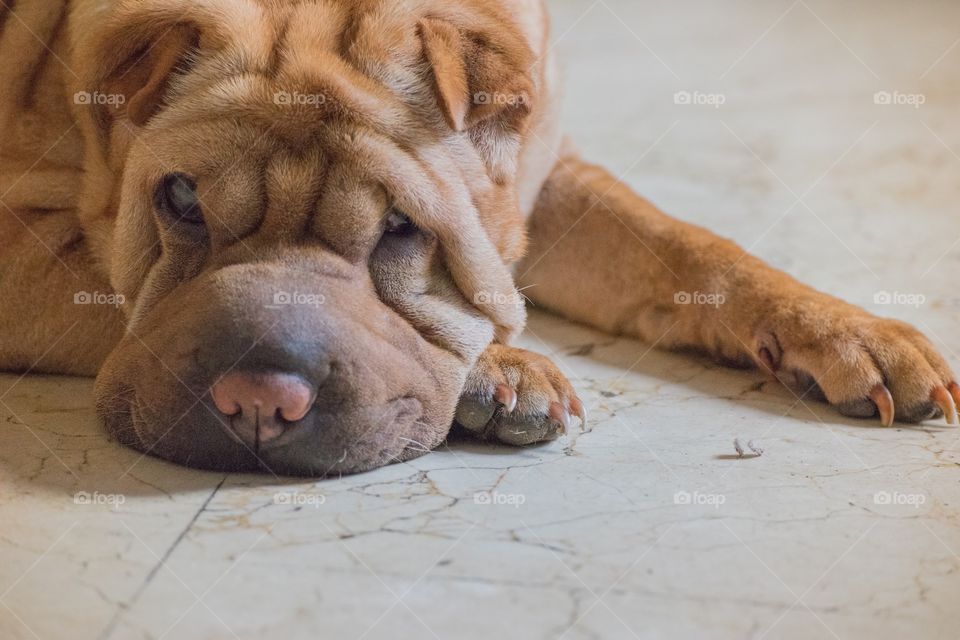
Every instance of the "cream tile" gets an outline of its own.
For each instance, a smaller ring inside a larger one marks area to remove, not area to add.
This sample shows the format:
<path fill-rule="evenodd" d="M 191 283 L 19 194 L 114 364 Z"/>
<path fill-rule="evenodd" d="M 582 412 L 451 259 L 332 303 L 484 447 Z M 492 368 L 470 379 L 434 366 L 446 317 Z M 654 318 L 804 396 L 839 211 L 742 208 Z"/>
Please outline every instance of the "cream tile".
<path fill-rule="evenodd" d="M 536 313 L 522 343 L 555 356 L 583 393 L 593 429 L 576 440 L 518 451 L 460 441 L 419 460 L 352 477 L 316 482 L 198 473 L 117 448 L 106 440 L 93 419 L 88 381 L 0 377 L 5 408 L 0 447 L 0 638 L 491 638 L 853 638 L 952 637 L 960 622 L 956 606 L 960 547 L 957 431 L 936 424 L 888 429 L 839 417 L 828 407 L 796 400 L 755 373 L 727 371 L 695 359 L 653 351 Z M 960 168 L 959 90 L 960 46 L 931 66 L 955 41 L 959 6 L 930 2 L 687 2 L 553 1 L 555 28 L 568 73 L 567 122 L 575 140 L 667 210 L 717 230 L 817 286 L 883 313 L 914 322 L 934 338 L 960 370 L 960 299 L 952 278 L 960 261 L 960 226 L 956 213 Z M 923 93 L 928 101 L 919 109 L 874 104 L 875 91 Z M 723 94 L 720 108 L 674 104 L 677 91 Z M 733 458 L 733 438 L 759 440 L 766 452 L 754 460 Z M 919 307 L 875 304 L 881 291 L 923 294 Z M 78 490 L 95 494 L 94 504 L 75 504 Z"/>

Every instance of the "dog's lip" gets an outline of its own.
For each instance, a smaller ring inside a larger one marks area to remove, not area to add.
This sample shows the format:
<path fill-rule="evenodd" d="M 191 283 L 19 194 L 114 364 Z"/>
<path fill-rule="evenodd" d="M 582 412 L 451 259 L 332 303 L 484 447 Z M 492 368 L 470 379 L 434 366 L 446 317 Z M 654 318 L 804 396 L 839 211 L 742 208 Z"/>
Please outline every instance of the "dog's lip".
<path fill-rule="evenodd" d="M 251 455 L 253 466 L 263 472 L 300 477 L 328 477 L 332 475 L 358 473 L 418 457 L 427 451 L 410 441 L 409 427 L 422 419 L 423 402 L 414 392 L 399 393 L 387 401 L 344 413 L 337 410 L 343 407 L 339 402 L 330 407 L 322 406 L 322 397 L 316 400 L 302 421 L 286 424 L 287 429 L 275 439 L 257 446 L 244 440 L 230 427 L 231 418 L 216 410 L 207 392 L 181 420 L 155 432 L 153 428 L 164 411 L 150 406 L 132 384 L 120 382 L 116 389 L 126 389 L 126 394 L 115 392 L 111 394 L 115 402 L 125 395 L 112 409 L 112 422 L 129 434 L 127 444 L 142 452 L 195 468 L 208 468 L 189 463 L 188 451 L 169 450 L 162 441 L 178 426 L 184 427 L 192 421 L 226 432 L 226 440 Z M 378 451 L 354 456 L 346 448 L 332 460 L 329 451 L 321 451 L 324 429 L 340 431 L 346 420 L 356 421 L 371 434 L 381 431 L 394 432 L 393 443 Z M 302 447 L 307 448 L 287 461 L 284 450 L 293 452 Z M 310 461 L 310 449 L 317 451 L 316 460 Z"/>
<path fill-rule="evenodd" d="M 295 444 L 301 439 L 303 431 L 310 429 L 324 416 L 328 416 L 331 423 L 340 419 L 338 414 L 320 412 L 315 401 L 303 418 L 296 422 L 286 421 L 279 417 L 285 427 L 282 434 L 265 443 L 250 443 L 243 440 L 233 427 L 233 422 L 241 415 L 228 416 L 219 412 L 212 404 L 211 400 L 205 399 L 206 408 L 216 417 L 218 422 L 232 440 L 257 454 L 264 452 L 273 452 Z M 390 427 L 400 419 L 402 412 L 402 402 L 415 402 L 420 407 L 420 402 L 414 395 L 399 395 L 380 406 L 369 410 L 374 412 L 383 411 L 383 419 L 371 425 L 371 429 L 379 427 Z"/>
<path fill-rule="evenodd" d="M 216 418 L 219 425 L 226 433 L 230 439 L 236 443 L 245 447 L 250 448 L 250 444 L 246 442 L 238 435 L 233 427 L 233 422 L 239 413 L 233 416 L 227 416 L 216 411 L 216 409 L 211 409 L 208 405 L 207 409 L 211 411 Z"/>
<path fill-rule="evenodd" d="M 380 451 L 374 456 L 350 461 L 349 467 L 340 466 L 346 461 L 349 450 L 345 450 L 339 460 L 312 467 L 287 468 L 281 463 L 275 464 L 269 459 L 271 466 L 279 468 L 281 472 L 299 476 L 328 477 L 332 475 L 361 473 L 395 462 L 403 461 L 424 455 L 424 450 L 406 442 L 402 447 L 398 447 L 390 454 L 386 449 Z M 376 429 L 394 426 L 401 421 L 407 422 L 408 412 L 404 410 L 412 403 L 416 408 L 416 414 L 410 423 L 417 423 L 422 413 L 422 403 L 415 395 L 401 395 L 366 411 L 379 412 L 381 416 L 380 420 L 371 421 L 368 428 L 371 433 Z M 295 438 L 288 438 L 285 433 L 257 451 L 274 455 L 278 453 L 284 448 L 301 443 Z M 319 420 L 325 415 L 330 416 L 331 421 L 342 421 L 342 415 L 326 413 L 315 413 L 313 408 L 307 418 L 314 414 L 314 420 Z M 416 455 L 404 456 L 408 451 L 416 452 Z M 261 465 L 266 464 L 261 459 Z"/>
<path fill-rule="evenodd" d="M 149 445 L 144 436 L 143 429 L 147 423 L 143 416 L 141 402 L 134 386 L 124 382 L 118 382 L 106 399 L 98 395 L 96 402 L 96 410 L 100 421 L 105 427 L 110 436 L 122 444 L 141 451 L 148 451 Z"/>

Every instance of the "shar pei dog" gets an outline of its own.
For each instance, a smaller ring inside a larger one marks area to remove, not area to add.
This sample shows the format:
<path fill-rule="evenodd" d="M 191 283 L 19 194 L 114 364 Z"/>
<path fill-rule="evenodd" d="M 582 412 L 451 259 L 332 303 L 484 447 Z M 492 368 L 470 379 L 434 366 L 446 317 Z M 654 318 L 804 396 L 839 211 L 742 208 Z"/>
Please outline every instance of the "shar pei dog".
<path fill-rule="evenodd" d="M 155 456 L 201 468 L 318 476 L 361 471 L 421 455 L 443 442 L 455 425 L 481 437 L 519 446 L 554 438 L 584 417 L 584 407 L 568 380 L 548 358 L 510 345 L 525 323 L 524 297 L 571 320 L 671 348 L 699 350 L 734 366 L 755 366 L 816 393 L 846 415 L 913 422 L 944 416 L 954 423 L 960 390 L 948 365 L 927 338 L 906 323 L 882 318 L 801 284 L 712 233 L 665 215 L 605 170 L 580 158 L 558 129 L 558 74 L 549 47 L 548 22 L 542 0 L 5 0 L 0 12 L 0 369 L 97 376 L 94 401 L 106 429 L 120 442 Z M 724 305 L 682 304 L 685 290 L 723 296 Z"/>

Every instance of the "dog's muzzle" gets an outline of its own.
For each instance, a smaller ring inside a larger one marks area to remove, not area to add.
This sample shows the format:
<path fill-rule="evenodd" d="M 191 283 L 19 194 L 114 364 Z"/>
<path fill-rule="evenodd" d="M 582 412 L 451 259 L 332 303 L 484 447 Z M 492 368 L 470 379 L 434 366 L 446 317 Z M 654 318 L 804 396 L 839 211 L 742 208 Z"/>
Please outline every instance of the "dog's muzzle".
<path fill-rule="evenodd" d="M 440 443 L 445 436 L 462 382 L 457 375 L 438 376 L 434 368 L 439 361 L 450 372 L 450 357 L 428 343 L 372 294 L 344 278 L 257 264 L 229 266 L 185 284 L 151 308 L 139 325 L 111 355 L 97 380 L 98 412 L 110 431 L 122 442 L 147 453 L 188 465 L 209 469 L 314 476 L 361 471 L 419 455 Z"/>

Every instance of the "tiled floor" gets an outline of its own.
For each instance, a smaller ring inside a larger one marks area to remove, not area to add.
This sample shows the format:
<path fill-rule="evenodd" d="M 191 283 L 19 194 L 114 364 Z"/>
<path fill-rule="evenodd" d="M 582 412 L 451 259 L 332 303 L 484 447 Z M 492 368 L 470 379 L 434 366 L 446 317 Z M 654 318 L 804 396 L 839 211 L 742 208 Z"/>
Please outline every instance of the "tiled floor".
<path fill-rule="evenodd" d="M 953 638 L 960 627 L 959 431 L 939 424 L 891 428 L 843 419 L 827 407 L 799 399 L 750 372 L 736 372 L 605 336 L 535 313 L 523 344 L 553 355 L 576 382 L 592 417 L 592 432 L 547 446 L 515 451 L 460 441 L 419 460 L 354 477 L 310 483 L 189 471 L 118 448 L 105 439 L 92 416 L 89 380 L 0 377 L 4 421 L 0 439 L 0 638 L 567 638 Z M 670 212 L 718 230 L 824 290 L 920 326 L 960 370 L 958 266 L 960 262 L 960 83 L 960 6 L 943 2 L 709 1 L 555 0 L 555 38 L 568 72 L 568 129 L 580 145 Z M 736 458 L 733 438 L 760 443 L 763 457 Z"/>

